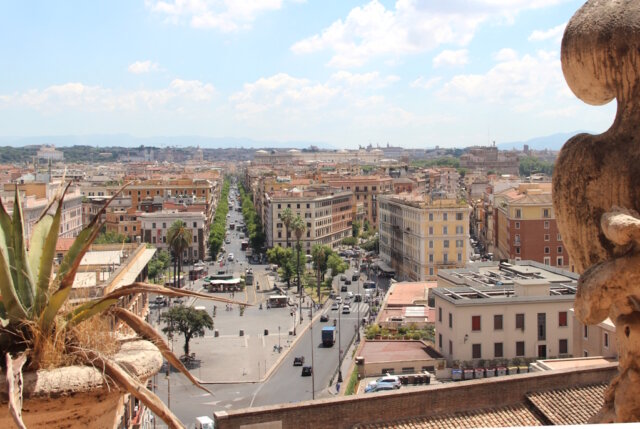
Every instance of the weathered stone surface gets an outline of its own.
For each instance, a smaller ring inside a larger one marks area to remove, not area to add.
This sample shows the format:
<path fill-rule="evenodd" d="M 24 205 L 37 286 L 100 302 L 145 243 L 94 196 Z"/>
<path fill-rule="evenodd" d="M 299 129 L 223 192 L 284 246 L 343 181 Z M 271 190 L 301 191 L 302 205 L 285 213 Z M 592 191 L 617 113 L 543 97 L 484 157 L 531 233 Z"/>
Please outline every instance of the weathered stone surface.
<path fill-rule="evenodd" d="M 600 135 L 581 134 L 566 142 L 556 164 L 553 182 L 553 196 L 558 225 L 573 265 L 582 274 L 576 299 L 576 314 L 583 323 L 596 324 L 608 317 L 616 323 L 620 358 L 620 374 L 612 383 L 597 421 L 610 422 L 640 421 L 640 388 L 638 366 L 640 355 L 640 323 L 636 322 L 640 309 L 637 301 L 640 294 L 640 130 L 640 4 L 637 0 L 600 0 L 587 2 L 568 23 L 562 42 L 562 68 L 568 84 L 577 97 L 588 103 L 598 105 L 616 99 L 619 107 L 611 129 Z"/>
<path fill-rule="evenodd" d="M 113 383 L 106 379 L 102 372 L 97 368 L 82 366 L 74 366 L 45 371 L 32 372 L 24 374 L 23 422 L 30 428 L 113 428 L 121 411 L 125 392 L 119 390 Z M 123 344 L 120 351 L 114 359 L 131 374 L 145 381 L 160 370 L 163 360 L 161 354 L 154 345 L 146 341 L 136 341 Z M 7 393 L 5 384 L 0 382 L 0 428 L 15 428 L 6 404 Z"/>

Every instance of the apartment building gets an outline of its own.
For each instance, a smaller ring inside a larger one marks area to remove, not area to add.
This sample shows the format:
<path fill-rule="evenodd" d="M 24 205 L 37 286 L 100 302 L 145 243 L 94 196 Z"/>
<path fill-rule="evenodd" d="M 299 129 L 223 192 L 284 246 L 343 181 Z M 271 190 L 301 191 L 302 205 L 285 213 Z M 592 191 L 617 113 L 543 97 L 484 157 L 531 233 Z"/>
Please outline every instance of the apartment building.
<path fill-rule="evenodd" d="M 352 205 L 353 195 L 352 191 L 344 191 L 326 186 L 311 186 L 305 189 L 295 188 L 289 191 L 279 191 L 265 196 L 266 215 L 264 225 L 268 247 L 279 246 L 286 247 L 287 243 L 286 229 L 281 219 L 282 212 L 288 207 L 295 216 L 299 216 L 306 222 L 306 230 L 301 240 L 302 249 L 309 255 L 314 244 L 321 244 L 336 247 L 342 239 L 351 235 L 353 217 L 354 213 Z M 294 232 L 290 228 L 289 233 L 289 247 L 293 246 L 296 240 Z"/>
<path fill-rule="evenodd" d="M 164 199 L 172 197 L 187 197 L 200 199 L 210 205 L 212 204 L 216 188 L 216 182 L 204 179 L 181 178 L 177 179 L 163 179 L 145 180 L 131 185 L 124 190 L 123 194 L 131 197 L 132 202 L 132 206 L 140 210 L 140 205 L 143 200 L 153 200 L 153 198 L 159 196 Z"/>
<path fill-rule="evenodd" d="M 206 253 L 206 241 L 209 234 L 205 227 L 206 223 L 205 213 L 200 212 L 160 211 L 151 213 L 141 213 L 139 216 L 142 240 L 146 243 L 154 244 L 158 249 L 170 250 L 167 238 L 168 230 L 175 221 L 182 220 L 193 233 L 191 246 L 183 252 L 183 257 L 185 261 L 193 261 L 204 260 Z"/>
<path fill-rule="evenodd" d="M 141 213 L 133 207 L 128 207 L 130 208 L 110 211 L 106 214 L 105 228 L 107 232 L 112 232 L 123 235 L 129 238 L 131 242 L 135 242 L 137 238 L 141 236 L 141 223 L 139 217 Z"/>
<path fill-rule="evenodd" d="M 54 183 L 33 182 L 17 184 L 21 197 L 25 229 L 24 233 L 27 238 L 31 236 L 32 229 L 49 202 L 60 189 L 60 183 Z M 72 187 L 66 193 L 62 209 L 59 237 L 75 237 L 79 234 L 83 227 L 82 204 L 83 197 L 77 187 Z M 2 196 L 3 202 L 9 213 L 13 212 L 13 204 L 16 184 L 4 184 Z"/>
<path fill-rule="evenodd" d="M 324 180 L 329 186 L 336 187 L 348 191 L 352 191 L 354 195 L 354 204 L 362 203 L 364 210 L 364 220 L 368 222 L 371 228 L 377 228 L 378 224 L 378 200 L 381 195 L 393 193 L 393 178 L 386 176 L 346 176 L 338 178 L 328 178 Z"/>
<path fill-rule="evenodd" d="M 518 154 L 514 152 L 499 151 L 496 146 L 477 146 L 468 148 L 467 152 L 460 156 L 460 167 L 470 170 L 479 170 L 485 173 L 492 172 L 500 174 L 512 174 L 517 175 L 519 172 L 519 161 Z"/>
<path fill-rule="evenodd" d="M 573 320 L 573 348 L 575 357 L 588 357 L 601 356 L 609 358 L 618 358 L 618 348 L 616 338 L 616 327 L 609 318 L 595 325 L 584 325 L 576 318 L 573 308 L 570 312 L 570 316 Z"/>
<path fill-rule="evenodd" d="M 494 199 L 494 236 L 496 256 L 506 259 L 523 260 L 531 260 L 558 267 L 567 268 L 570 264 L 569 258 L 556 223 L 552 200 L 551 183 L 523 183 L 495 194 Z"/>
<path fill-rule="evenodd" d="M 432 290 L 436 315 L 436 347 L 450 362 L 457 361 L 528 358 L 566 357 L 573 354 L 573 318 L 569 316 L 576 295 L 578 275 L 533 261 L 520 261 L 515 263 L 483 263 L 471 264 L 465 269 L 441 270 L 438 274 L 438 287 Z"/>
<path fill-rule="evenodd" d="M 396 278 L 401 280 L 420 281 L 435 279 L 440 268 L 463 267 L 468 259 L 469 247 L 469 216 L 471 209 L 466 203 L 452 198 L 433 198 L 429 195 L 415 194 L 383 195 L 379 196 L 380 212 L 379 225 L 380 247 L 380 259 L 396 271 Z"/>

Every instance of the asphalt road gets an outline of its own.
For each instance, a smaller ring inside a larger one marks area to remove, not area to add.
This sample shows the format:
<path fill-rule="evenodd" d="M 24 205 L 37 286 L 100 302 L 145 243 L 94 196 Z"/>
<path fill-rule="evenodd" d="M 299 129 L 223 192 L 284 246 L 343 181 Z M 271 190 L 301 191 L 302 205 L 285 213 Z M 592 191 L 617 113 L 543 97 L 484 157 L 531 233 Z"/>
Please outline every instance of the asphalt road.
<path fill-rule="evenodd" d="M 314 388 L 316 398 L 330 396 L 335 390 L 335 386 L 329 386 L 330 380 L 337 381 L 335 376 L 338 367 L 339 343 L 345 351 L 354 338 L 358 321 L 357 306 L 361 309 L 360 318 L 364 317 L 368 308 L 367 303 L 352 303 L 352 310 L 350 314 L 342 314 L 337 310 L 324 309 L 329 315 L 329 322 L 320 322 L 318 318 L 311 328 L 306 330 L 266 381 L 262 383 L 244 383 L 216 384 L 206 386 L 215 393 L 213 397 L 195 387 L 181 375 L 176 373 L 171 373 L 171 394 L 170 405 L 173 412 L 187 425 L 193 424 L 196 416 L 205 415 L 210 416 L 216 411 L 253 407 L 312 399 L 312 377 L 301 377 L 301 367 L 293 367 L 294 356 L 305 356 L 305 365 L 311 365 L 313 352 Z M 241 273 L 249 266 L 255 273 L 266 269 L 264 265 L 248 265 L 244 252 L 240 250 L 240 231 L 229 231 L 230 243 L 224 245 L 228 253 L 234 253 L 234 262 L 228 262 L 225 255 L 223 267 L 218 263 L 210 267 L 211 274 L 222 268 L 232 273 Z M 321 330 L 323 326 L 332 326 L 334 318 L 339 319 L 338 332 L 340 339 L 333 347 L 322 347 Z M 169 403 L 169 381 L 164 373 L 160 373 L 153 379 L 156 392 L 165 403 Z M 248 303 L 259 303 L 264 294 L 254 292 L 245 294 Z M 242 213 L 235 211 L 236 201 L 227 223 L 242 221 Z M 356 281 L 347 287 L 354 295 L 359 289 Z M 334 280 L 334 289 L 339 290 L 340 280 L 338 276 Z M 233 299 L 244 300 L 242 294 L 237 293 Z M 192 287 L 197 290 L 202 282 L 198 281 Z M 232 187 L 231 195 L 237 195 L 236 187 Z M 308 308 L 303 313 L 303 317 L 308 318 Z M 353 267 L 346 273 L 350 279 Z M 255 307 L 246 311 L 258 311 Z M 362 276 L 360 287 L 366 277 Z M 208 357 L 198 356 L 204 360 Z M 345 297 L 346 292 L 340 294 Z"/>

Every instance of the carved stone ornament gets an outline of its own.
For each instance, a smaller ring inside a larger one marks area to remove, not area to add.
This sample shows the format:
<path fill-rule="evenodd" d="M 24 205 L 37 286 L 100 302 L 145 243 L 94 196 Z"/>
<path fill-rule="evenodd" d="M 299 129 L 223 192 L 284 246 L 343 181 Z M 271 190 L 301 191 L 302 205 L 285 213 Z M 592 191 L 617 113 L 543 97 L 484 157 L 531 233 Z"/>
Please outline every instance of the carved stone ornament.
<path fill-rule="evenodd" d="M 581 275 L 575 302 L 575 314 L 583 324 L 598 324 L 608 317 L 615 323 L 619 355 L 619 374 L 612 382 L 605 396 L 605 403 L 593 422 L 640 422 L 640 214 L 640 80 L 640 0 L 590 0 L 578 10 L 567 25 L 562 42 L 561 61 L 565 79 L 576 96 L 585 102 L 594 105 L 602 105 L 616 99 L 617 111 L 612 127 L 601 135 L 580 134 L 569 140 L 563 147 L 555 167 L 553 182 L 553 200 L 558 226 L 572 263 Z"/>

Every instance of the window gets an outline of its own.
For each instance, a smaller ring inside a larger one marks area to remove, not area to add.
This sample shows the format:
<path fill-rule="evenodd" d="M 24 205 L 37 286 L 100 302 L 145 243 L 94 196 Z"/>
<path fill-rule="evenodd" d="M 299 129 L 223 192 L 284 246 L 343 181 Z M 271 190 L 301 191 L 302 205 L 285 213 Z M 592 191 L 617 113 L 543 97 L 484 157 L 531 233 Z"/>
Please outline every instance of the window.
<path fill-rule="evenodd" d="M 550 209 L 546 208 L 544 209 L 543 210 L 543 216 L 544 218 L 548 218 L 552 217 L 550 215 Z"/>
<path fill-rule="evenodd" d="M 503 343 L 494 343 L 494 358 L 502 358 L 503 356 Z"/>
<path fill-rule="evenodd" d="M 519 247 L 517 247 L 515 248 L 516 254 L 520 254 L 521 250 L 521 248 Z"/>
<path fill-rule="evenodd" d="M 456 240 L 456 248 L 463 248 L 463 240 Z"/>
<path fill-rule="evenodd" d="M 429 221 L 433 221 L 434 217 L 433 218 L 433 213 L 429 213 Z"/>
<path fill-rule="evenodd" d="M 516 329 L 520 329 L 520 330 L 524 331 L 525 327 L 525 315 L 522 313 L 520 313 L 515 315 L 515 319 Z"/>
<path fill-rule="evenodd" d="M 438 307 L 438 321 L 441 322 L 442 322 L 442 307 Z"/>
<path fill-rule="evenodd" d="M 589 326 L 585 325 L 583 327 L 583 337 L 584 339 L 588 339 L 588 327 Z"/>
<path fill-rule="evenodd" d="M 197 228 L 197 222 L 193 222 L 193 228 Z"/>
<path fill-rule="evenodd" d="M 449 240 L 444 240 L 443 243 L 443 247 L 445 248 L 449 248 Z"/>
<path fill-rule="evenodd" d="M 463 213 L 456 213 L 456 220 L 458 221 L 462 221 L 463 219 Z"/>
<path fill-rule="evenodd" d="M 558 313 L 558 326 L 560 327 L 564 327 L 568 326 L 567 317 L 567 313 L 566 311 L 562 311 Z"/>
<path fill-rule="evenodd" d="M 604 347 L 608 349 L 609 347 L 609 334 L 606 332 L 604 332 L 604 336 L 603 341 Z"/>
<path fill-rule="evenodd" d="M 402 374 L 411 374 L 415 373 L 415 367 L 403 367 L 402 370 Z"/>
<path fill-rule="evenodd" d="M 557 236 L 557 241 L 562 241 L 562 237 L 560 233 L 558 233 Z"/>
<path fill-rule="evenodd" d="M 452 313 L 449 313 L 448 316 L 449 327 L 452 328 L 453 322 L 453 318 Z"/>
<path fill-rule="evenodd" d="M 560 267 L 564 265 L 563 262 L 563 257 L 557 257 L 557 262 L 556 266 Z"/>
<path fill-rule="evenodd" d="M 448 228 L 447 226 L 443 226 L 443 235 L 448 235 Z"/>
<path fill-rule="evenodd" d="M 481 344 L 473 344 L 472 347 L 472 358 L 475 359 L 481 359 Z"/>
<path fill-rule="evenodd" d="M 430 240 L 429 243 L 429 248 L 432 249 L 433 247 L 433 241 Z"/>
<path fill-rule="evenodd" d="M 566 339 L 560 339 L 559 342 L 559 346 L 558 351 L 559 349 L 559 354 L 568 354 L 568 340 Z"/>
<path fill-rule="evenodd" d="M 550 252 L 550 248 L 547 246 L 544 247 L 544 252 L 545 254 L 549 254 Z"/>
<path fill-rule="evenodd" d="M 477 315 L 476 316 L 472 316 L 472 331 L 480 331 L 481 329 L 481 316 Z"/>
<path fill-rule="evenodd" d="M 550 235 L 548 234 L 544 234 L 544 241 L 550 241 Z"/>
<path fill-rule="evenodd" d="M 557 253 L 559 254 L 563 253 L 563 249 L 562 246 L 558 246 L 557 249 Z"/>
<path fill-rule="evenodd" d="M 537 315 L 538 341 L 542 341 L 546 340 L 546 313 L 538 313 Z"/>
<path fill-rule="evenodd" d="M 543 260 L 544 265 L 550 265 L 550 257 L 544 257 Z"/>
<path fill-rule="evenodd" d="M 520 218 L 522 217 L 521 214 L 521 209 L 516 209 L 515 212 L 515 216 L 516 218 Z"/>
<path fill-rule="evenodd" d="M 434 262 L 434 256 L 433 254 L 429 254 L 429 262 L 432 263 Z"/>
<path fill-rule="evenodd" d="M 520 222 L 515 222 L 515 229 L 520 229 Z"/>
<path fill-rule="evenodd" d="M 516 356 L 524 356 L 525 354 L 525 342 L 523 341 L 519 341 L 517 342 L 516 343 Z"/>
<path fill-rule="evenodd" d="M 445 213 L 443 213 L 443 221 L 447 221 L 448 219 L 448 215 L 445 211 Z"/>
<path fill-rule="evenodd" d="M 433 227 L 430 226 L 428 232 L 429 230 L 428 234 L 430 235 L 433 235 Z"/>
<path fill-rule="evenodd" d="M 462 253 L 458 253 L 457 256 L 457 260 L 458 262 L 462 262 Z"/>
<path fill-rule="evenodd" d="M 431 267 L 429 269 L 429 275 L 432 276 L 434 275 L 434 269 L 435 268 Z"/>
<path fill-rule="evenodd" d="M 165 229 L 166 229 L 166 224 L 164 221 L 163 224 L 162 228 Z"/>
<path fill-rule="evenodd" d="M 440 351 L 442 348 L 442 334 L 439 334 L 438 337 L 438 344 Z"/>
<path fill-rule="evenodd" d="M 550 224 L 549 221 L 544 221 L 544 229 L 548 229 L 550 228 Z"/>
<path fill-rule="evenodd" d="M 503 315 L 494 315 L 494 330 L 502 330 L 503 328 Z"/>
<path fill-rule="evenodd" d="M 456 234 L 463 234 L 464 232 L 464 227 L 462 226 L 456 226 Z"/>
<path fill-rule="evenodd" d="M 584 350 L 583 351 L 583 357 L 587 357 L 589 356 L 588 351 Z"/>
<path fill-rule="evenodd" d="M 383 368 L 381 372 L 382 375 L 388 374 L 393 375 L 395 372 L 393 368 Z"/>
<path fill-rule="evenodd" d="M 128 232 L 128 227 L 126 226 L 124 226 L 124 231 L 127 232 Z"/>
<path fill-rule="evenodd" d="M 515 234 L 515 242 L 516 244 L 520 244 L 520 236 L 519 234 Z"/>
<path fill-rule="evenodd" d="M 449 340 L 449 354 L 452 355 L 453 355 L 453 345 L 451 340 Z"/>
<path fill-rule="evenodd" d="M 446 253 L 444 254 L 443 255 L 443 262 L 446 264 L 448 261 L 448 254 Z"/>
<path fill-rule="evenodd" d="M 152 223 L 152 228 L 154 228 L 155 230 L 156 226 L 156 223 L 154 223 L 156 222 Z"/>

